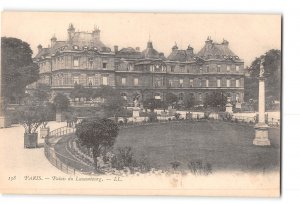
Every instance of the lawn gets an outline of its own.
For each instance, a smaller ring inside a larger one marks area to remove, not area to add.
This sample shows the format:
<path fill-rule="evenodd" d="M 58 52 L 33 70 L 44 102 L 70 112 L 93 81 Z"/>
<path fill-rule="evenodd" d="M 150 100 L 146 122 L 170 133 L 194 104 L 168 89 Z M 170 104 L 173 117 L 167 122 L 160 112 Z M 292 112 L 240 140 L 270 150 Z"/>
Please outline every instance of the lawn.
<path fill-rule="evenodd" d="M 132 146 L 137 159 L 147 160 L 154 168 L 166 170 L 171 168 L 171 162 L 178 161 L 181 163 L 180 169 L 188 169 L 187 164 L 191 161 L 199 159 L 212 165 L 213 172 L 221 170 L 260 171 L 278 171 L 280 168 L 280 129 L 269 129 L 269 135 L 271 142 L 271 146 L 265 147 L 255 146 L 252 144 L 255 133 L 254 128 L 250 126 L 214 121 L 203 121 L 199 122 L 188 122 L 161 124 L 156 124 L 148 126 L 144 126 L 121 129 L 115 144 L 115 148 L 127 146 Z"/>

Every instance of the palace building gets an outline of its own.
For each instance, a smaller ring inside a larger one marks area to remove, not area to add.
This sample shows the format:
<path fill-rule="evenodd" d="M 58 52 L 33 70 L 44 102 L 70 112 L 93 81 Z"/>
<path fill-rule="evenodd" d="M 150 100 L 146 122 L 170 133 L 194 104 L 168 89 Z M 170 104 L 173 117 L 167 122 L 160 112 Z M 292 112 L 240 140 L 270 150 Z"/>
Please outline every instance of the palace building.
<path fill-rule="evenodd" d="M 156 50 L 154 45 L 151 41 L 147 42 L 146 48 L 141 51 L 139 47 L 135 48 L 128 47 L 120 49 L 116 45 L 112 50 L 103 43 L 100 39 L 100 31 L 96 26 L 92 32 L 77 32 L 71 23 L 67 29 L 68 35 L 68 39 L 64 41 L 58 41 L 54 35 L 51 39 L 51 46 L 44 48 L 40 45 L 38 47 L 38 53 L 34 59 L 40 68 L 40 78 L 38 83 L 48 84 L 54 92 L 62 92 L 66 94 L 70 93 L 75 84 L 80 84 L 86 87 L 95 88 L 105 85 L 113 87 L 119 90 L 122 95 L 130 104 L 138 94 L 142 99 L 153 98 L 163 100 L 167 93 L 173 93 L 177 95 L 179 100 L 183 100 L 185 96 L 189 95 L 194 97 L 201 104 L 205 96 L 211 92 L 218 91 L 230 97 L 233 102 L 243 102 L 244 94 L 244 62 L 234 53 L 230 50 L 228 41 L 224 40 L 220 43 L 215 43 L 209 36 L 200 52 L 195 52 L 193 48 L 189 45 L 186 49 L 180 50 L 176 44 L 172 47 L 168 56 L 163 53 Z"/>

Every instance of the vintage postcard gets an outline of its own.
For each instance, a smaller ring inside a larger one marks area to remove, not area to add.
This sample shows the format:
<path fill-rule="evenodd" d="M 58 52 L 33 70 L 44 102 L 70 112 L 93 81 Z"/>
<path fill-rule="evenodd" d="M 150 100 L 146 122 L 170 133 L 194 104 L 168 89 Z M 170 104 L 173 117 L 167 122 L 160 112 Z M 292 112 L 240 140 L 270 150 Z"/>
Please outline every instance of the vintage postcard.
<path fill-rule="evenodd" d="M 280 197 L 281 165 L 281 88 L 282 58 L 281 47 L 282 15 L 271 14 L 132 13 L 21 12 L 3 11 L 1 17 L 0 162 L 0 192 L 4 194 L 58 194 L 81 195 L 153 195 Z"/>

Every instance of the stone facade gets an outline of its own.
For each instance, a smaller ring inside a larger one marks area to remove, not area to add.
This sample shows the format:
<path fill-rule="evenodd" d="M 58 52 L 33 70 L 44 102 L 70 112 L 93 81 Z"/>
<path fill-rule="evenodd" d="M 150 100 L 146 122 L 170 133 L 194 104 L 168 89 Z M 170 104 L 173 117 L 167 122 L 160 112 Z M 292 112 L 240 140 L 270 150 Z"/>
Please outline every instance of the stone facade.
<path fill-rule="evenodd" d="M 164 99 L 166 93 L 171 92 L 177 95 L 181 100 L 188 94 L 193 95 L 199 103 L 203 102 L 205 95 L 213 91 L 220 91 L 230 97 L 232 102 L 243 102 L 244 94 L 244 62 L 229 49 L 229 43 L 225 40 L 221 43 L 215 43 L 209 37 L 206 41 L 204 46 L 198 53 L 194 53 L 194 49 L 190 46 L 185 50 L 179 50 L 176 44 L 174 45 L 169 56 L 165 57 L 163 53 L 159 52 L 154 48 L 153 43 L 149 41 L 145 50 L 140 51 L 140 48 L 124 48 L 119 50 L 117 45 L 112 50 L 104 45 L 100 40 L 100 31 L 97 27 L 91 32 L 76 32 L 74 27 L 71 23 L 68 30 L 68 39 L 65 41 L 57 41 L 55 36 L 51 38 L 51 47 L 43 48 L 40 44 L 38 47 L 39 51 L 34 60 L 40 66 L 40 76 L 39 83 L 49 84 L 54 91 L 62 91 L 67 94 L 73 87 L 76 83 L 87 87 L 96 88 L 102 85 L 107 85 L 119 89 L 122 95 L 129 103 L 133 103 L 133 98 L 138 94 L 143 98 L 149 98 Z"/>

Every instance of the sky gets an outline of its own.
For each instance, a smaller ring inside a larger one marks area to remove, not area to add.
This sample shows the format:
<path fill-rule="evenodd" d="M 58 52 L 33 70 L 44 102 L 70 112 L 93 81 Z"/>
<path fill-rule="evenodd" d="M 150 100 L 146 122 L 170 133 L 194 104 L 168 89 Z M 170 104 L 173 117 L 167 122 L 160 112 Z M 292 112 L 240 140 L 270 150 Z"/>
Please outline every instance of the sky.
<path fill-rule="evenodd" d="M 229 14 L 203 14 L 191 13 L 187 14 L 181 13 L 93 13 L 55 12 L 2 12 L 1 19 L 1 36 L 14 37 L 18 38 L 29 43 L 35 55 L 37 52 L 37 47 L 40 43 L 43 47 L 48 47 L 51 38 L 54 34 L 58 40 L 67 40 L 67 28 L 71 22 L 77 31 L 93 31 L 95 24 L 101 30 L 100 39 L 104 44 L 112 49 L 114 45 L 118 45 L 119 49 L 125 47 L 140 47 L 141 50 L 145 49 L 148 40 L 151 40 L 155 49 L 160 52 L 164 52 L 166 57 L 170 54 L 172 46 L 176 43 L 180 49 L 185 49 L 190 45 L 194 48 L 194 52 L 199 52 L 209 35 L 214 42 L 220 43 L 225 39 L 229 42 L 229 46 L 233 52 L 245 61 L 245 66 L 250 65 L 253 60 L 271 49 L 281 49 L 281 15 Z"/>

